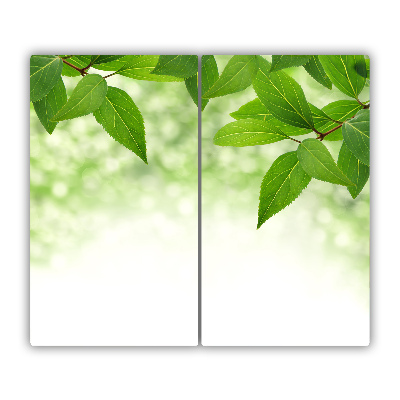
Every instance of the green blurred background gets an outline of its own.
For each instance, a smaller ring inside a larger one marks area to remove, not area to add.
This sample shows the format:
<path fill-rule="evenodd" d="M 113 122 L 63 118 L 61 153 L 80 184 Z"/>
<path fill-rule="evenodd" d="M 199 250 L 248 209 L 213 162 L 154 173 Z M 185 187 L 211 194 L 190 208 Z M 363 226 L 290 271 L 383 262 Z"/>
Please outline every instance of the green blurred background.
<path fill-rule="evenodd" d="M 197 110 L 183 83 L 163 83 L 140 81 L 114 75 L 108 80 L 109 84 L 126 90 L 142 113 L 145 123 L 149 165 L 145 165 L 139 158 L 112 139 L 97 123 L 92 115 L 59 123 L 52 135 L 45 132 L 31 107 L 31 266 L 36 267 L 58 266 L 60 255 L 67 255 L 91 240 L 113 220 L 140 217 L 155 225 L 167 215 L 178 226 L 194 220 L 197 210 Z M 282 153 L 296 149 L 296 142 L 283 141 L 270 145 L 238 148 L 216 146 L 211 142 L 214 135 L 222 126 L 234 120 L 228 115 L 256 96 L 252 87 L 242 92 L 211 100 L 203 112 L 202 121 L 202 182 L 203 238 L 204 248 L 230 246 L 239 240 L 243 240 L 241 251 L 255 254 L 266 262 L 272 247 L 276 254 L 292 255 L 313 270 L 321 272 L 324 261 L 344 266 L 344 270 L 355 273 L 359 284 L 357 288 L 366 307 L 368 303 L 369 273 L 369 182 L 356 200 L 352 199 L 346 188 L 319 181 L 314 179 L 295 202 L 268 221 L 256 232 L 259 189 L 263 177 L 274 160 Z M 301 84 L 308 100 L 318 107 L 346 97 L 336 89 L 329 90 L 316 83 L 301 67 L 285 70 Z M 341 142 L 325 142 L 336 160 Z M 63 77 L 69 94 L 80 78 Z M 220 73 L 231 56 L 216 56 Z M 361 94 L 361 101 L 369 98 L 368 88 Z M 165 224 L 164 230 L 172 230 L 171 225 Z"/>
<path fill-rule="evenodd" d="M 149 165 L 145 165 L 137 156 L 112 139 L 91 115 L 59 123 L 52 135 L 48 134 L 41 125 L 31 103 L 30 114 L 30 145 L 31 267 L 57 267 L 60 261 L 68 264 L 68 255 L 83 247 L 85 243 L 96 238 L 97 234 L 115 220 L 124 220 L 143 218 L 150 226 L 169 218 L 178 226 L 197 220 L 197 108 L 190 97 L 183 82 L 175 83 L 164 83 L 141 81 L 119 76 L 107 78 L 107 84 L 123 89 L 131 96 L 144 117 Z M 69 95 L 80 78 L 63 77 Z M 154 233 L 156 242 L 159 230 L 155 229 Z"/>
<path fill-rule="evenodd" d="M 323 274 L 335 269 L 352 276 L 349 282 L 365 307 L 369 308 L 369 181 L 357 199 L 353 200 L 345 187 L 331 184 L 313 179 L 297 200 L 265 223 L 260 229 L 256 232 L 260 184 L 264 175 L 276 158 L 285 152 L 296 150 L 297 144 L 289 140 L 267 145 L 236 148 L 215 146 L 212 141 L 214 135 L 224 125 L 235 120 L 229 114 L 257 96 L 251 86 L 244 91 L 211 100 L 202 114 L 202 189 L 204 250 L 209 261 L 220 256 L 213 249 L 220 248 L 237 255 L 244 254 L 255 262 L 265 264 L 273 257 L 284 259 L 289 263 L 299 263 L 316 274 Z M 350 99 L 335 88 L 329 90 L 316 83 L 302 67 L 284 70 L 301 85 L 309 102 L 320 108 L 335 100 Z M 213 269 L 225 268 L 220 264 L 233 262 L 228 256 L 223 260 L 222 249 L 219 260 L 214 266 L 205 267 L 205 281 L 213 282 Z M 325 141 L 326 145 L 336 161 L 342 143 Z M 215 56 L 220 74 L 231 56 L 227 55 Z M 369 100 L 369 88 L 365 88 L 360 97 L 362 101 Z M 301 140 L 306 137 L 315 137 L 315 133 L 296 138 Z M 235 269 L 232 263 L 228 268 Z M 271 56 L 265 56 L 269 61 Z"/>

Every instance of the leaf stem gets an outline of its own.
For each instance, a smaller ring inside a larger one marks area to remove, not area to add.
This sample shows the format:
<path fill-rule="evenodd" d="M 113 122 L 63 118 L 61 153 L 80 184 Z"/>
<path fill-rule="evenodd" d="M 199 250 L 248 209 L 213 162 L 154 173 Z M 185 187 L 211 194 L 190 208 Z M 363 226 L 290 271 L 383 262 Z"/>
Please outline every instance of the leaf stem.
<path fill-rule="evenodd" d="M 302 142 L 289 136 L 288 137 L 288 138 L 296 142 L 300 143 Z"/>
<path fill-rule="evenodd" d="M 94 59 L 91 59 L 90 63 L 85 67 L 82 69 L 86 71 L 87 70 L 91 67 L 100 56 L 98 56 Z"/>
<path fill-rule="evenodd" d="M 82 69 L 85 71 L 87 71 L 93 64 L 95 60 L 94 59 L 92 63 L 92 60 L 87 66 Z"/>
<path fill-rule="evenodd" d="M 318 134 L 317 139 L 321 140 L 322 141 L 326 136 L 340 128 L 344 123 L 345 122 L 355 117 L 355 115 L 352 116 L 352 117 L 347 120 L 343 122 L 340 122 L 338 126 L 337 126 L 325 133 L 318 132 L 318 131 L 314 129 L 314 132 Z M 363 109 L 368 109 L 370 108 L 370 104 L 367 104 L 359 103 L 363 105 Z"/>
<path fill-rule="evenodd" d="M 363 106 L 363 109 L 368 109 L 370 107 L 370 103 L 366 104 L 368 102 L 364 102 L 366 103 L 361 102 L 358 98 L 356 99 L 358 103 L 362 106 Z"/>
<path fill-rule="evenodd" d="M 118 72 L 117 71 L 115 72 L 114 72 L 102 78 L 104 78 L 105 79 L 114 75 Z"/>
<path fill-rule="evenodd" d="M 364 102 L 363 104 L 357 97 L 356 100 L 360 105 L 364 106 Z"/>
<path fill-rule="evenodd" d="M 315 131 L 318 133 L 317 139 L 321 140 L 322 141 L 326 136 L 335 131 L 341 127 L 342 127 L 344 121 L 337 126 L 333 128 L 327 132 L 323 133 Z"/>
<path fill-rule="evenodd" d="M 83 76 L 87 75 L 87 71 L 86 73 L 85 68 L 80 68 L 70 63 L 64 59 L 60 57 L 62 59 L 63 63 L 64 63 L 69 66 L 78 71 Z"/>

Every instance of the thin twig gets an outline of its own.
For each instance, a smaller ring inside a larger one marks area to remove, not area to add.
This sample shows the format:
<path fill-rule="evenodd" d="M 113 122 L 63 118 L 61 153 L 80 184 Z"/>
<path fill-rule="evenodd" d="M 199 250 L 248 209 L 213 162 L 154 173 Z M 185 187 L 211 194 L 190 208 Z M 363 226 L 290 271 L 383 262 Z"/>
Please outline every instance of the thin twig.
<path fill-rule="evenodd" d="M 63 62 L 64 63 L 69 66 L 78 71 L 83 76 L 84 76 L 88 73 L 85 70 L 78 67 L 61 58 Z"/>
<path fill-rule="evenodd" d="M 342 127 L 343 123 L 343 122 L 341 123 L 337 126 L 325 133 L 318 132 L 317 140 L 318 139 L 322 141 L 327 135 L 328 135 L 333 132 Z"/>
<path fill-rule="evenodd" d="M 118 71 L 114 72 L 102 78 L 104 78 L 105 79 L 116 74 L 117 72 Z"/>
<path fill-rule="evenodd" d="M 300 141 L 289 136 L 288 135 L 289 139 L 290 139 L 301 144 L 301 141 Z"/>

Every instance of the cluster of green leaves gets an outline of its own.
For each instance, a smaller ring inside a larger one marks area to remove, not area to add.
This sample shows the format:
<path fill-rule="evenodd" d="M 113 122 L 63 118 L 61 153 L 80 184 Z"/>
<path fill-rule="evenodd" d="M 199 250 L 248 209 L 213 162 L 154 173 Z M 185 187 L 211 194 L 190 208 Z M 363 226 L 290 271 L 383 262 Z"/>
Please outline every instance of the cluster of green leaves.
<path fill-rule="evenodd" d="M 214 144 L 221 146 L 234 146 L 239 147 L 269 144 L 283 140 L 291 140 L 297 143 L 297 150 L 283 154 L 274 161 L 262 180 L 260 192 L 257 228 L 296 199 L 307 186 L 312 178 L 334 184 L 346 186 L 353 199 L 357 197 L 369 179 L 369 102 L 360 101 L 359 96 L 364 87 L 369 85 L 369 58 L 359 55 L 272 55 L 272 62 L 267 61 L 264 57 L 252 55 L 236 55 L 231 58 L 219 77 L 207 88 L 202 90 L 202 100 L 207 102 L 212 98 L 242 91 L 252 85 L 257 97 L 230 114 L 236 120 L 222 127 L 214 136 Z M 292 67 L 303 67 L 312 78 L 330 91 L 333 85 L 345 95 L 345 99 L 332 102 L 320 109 L 308 102 L 301 86 L 283 70 Z M 341 148 L 336 162 L 322 140 L 335 141 L 342 141 Z M 313 133 L 316 137 L 308 137 L 302 140 L 293 137 Z"/>
<path fill-rule="evenodd" d="M 134 79 L 161 82 L 184 82 L 191 96 L 197 105 L 197 84 L 198 58 L 194 55 L 85 55 L 66 56 L 45 55 L 33 55 L 30 61 L 30 97 L 39 120 L 48 133 L 52 134 L 58 122 L 93 114 L 97 122 L 108 132 L 110 136 L 140 157 L 147 164 L 147 154 L 144 123 L 141 113 L 132 99 L 124 90 L 108 85 L 106 79 L 113 75 L 120 75 Z M 68 99 L 62 76 L 81 77 Z M 103 76 L 98 73 L 88 73 L 92 69 L 110 72 L 107 76 Z"/>

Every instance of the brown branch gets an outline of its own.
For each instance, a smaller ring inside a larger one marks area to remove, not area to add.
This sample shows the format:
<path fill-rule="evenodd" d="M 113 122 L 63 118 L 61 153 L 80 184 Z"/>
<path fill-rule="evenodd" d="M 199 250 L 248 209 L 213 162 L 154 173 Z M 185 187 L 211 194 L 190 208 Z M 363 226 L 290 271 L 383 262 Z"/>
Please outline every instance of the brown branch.
<path fill-rule="evenodd" d="M 118 72 L 117 71 L 115 72 L 114 72 L 102 78 L 104 78 L 105 79 L 114 75 Z"/>
<path fill-rule="evenodd" d="M 100 56 L 97 57 L 97 58 L 91 61 L 90 62 L 87 66 L 82 69 L 85 71 L 87 71 L 94 63 Z"/>
<path fill-rule="evenodd" d="M 362 106 L 363 106 L 363 109 L 368 109 L 370 106 L 369 102 L 368 104 L 363 104 L 365 103 L 361 102 L 358 98 L 356 99 L 358 103 Z"/>
<path fill-rule="evenodd" d="M 292 140 L 301 144 L 301 141 L 300 141 L 289 136 L 287 137 Z"/>
<path fill-rule="evenodd" d="M 360 105 L 364 106 L 364 102 L 363 104 L 357 97 L 356 100 Z"/>
<path fill-rule="evenodd" d="M 325 133 L 317 132 L 318 134 L 317 139 L 321 140 L 321 141 L 328 135 L 333 132 L 342 127 L 343 123 L 343 122 L 341 123 L 337 126 Z M 354 117 L 353 115 L 352 119 Z"/>
<path fill-rule="evenodd" d="M 352 117 L 347 120 L 343 122 L 339 123 L 339 125 L 337 126 L 325 133 L 318 132 L 318 131 L 314 129 L 314 132 L 318 134 L 317 139 L 321 140 L 322 141 L 326 136 L 340 128 L 341 128 L 344 123 L 345 122 L 355 117 L 355 115 L 352 116 Z M 365 105 L 367 104 L 359 103 L 363 105 L 363 109 L 368 109 L 370 108 L 370 104 Z"/>
<path fill-rule="evenodd" d="M 88 73 L 85 70 L 85 68 L 80 68 L 70 63 L 64 59 L 61 58 L 63 62 L 64 63 L 69 66 L 78 71 L 83 76 L 84 76 Z"/>

